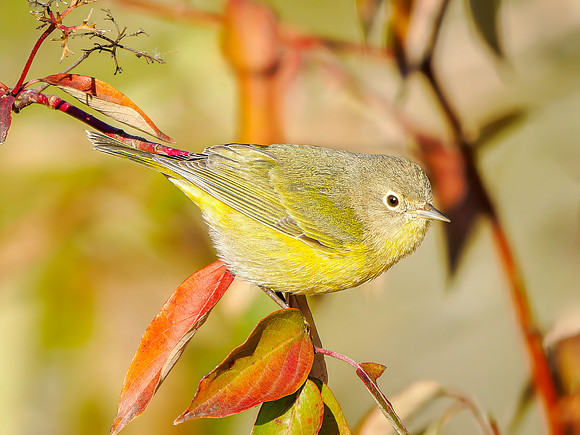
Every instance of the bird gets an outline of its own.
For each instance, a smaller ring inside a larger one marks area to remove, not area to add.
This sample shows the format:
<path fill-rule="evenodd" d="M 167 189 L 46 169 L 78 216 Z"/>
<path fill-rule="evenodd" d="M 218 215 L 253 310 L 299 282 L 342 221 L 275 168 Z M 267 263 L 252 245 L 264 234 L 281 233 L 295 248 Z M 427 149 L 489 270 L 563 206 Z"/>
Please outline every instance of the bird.
<path fill-rule="evenodd" d="M 379 276 L 402 258 L 412 253 L 421 244 L 431 221 L 449 222 L 448 218 L 433 206 L 433 197 L 429 179 L 419 165 L 403 157 L 352 152 L 311 145 L 281 144 L 263 145 L 234 143 L 210 146 L 202 152 L 177 155 L 150 152 L 130 146 L 114 138 L 98 132 L 86 132 L 95 150 L 131 160 L 162 173 L 200 208 L 218 257 L 226 264 L 230 273 L 269 291 L 291 294 L 318 295 L 356 287 Z"/>

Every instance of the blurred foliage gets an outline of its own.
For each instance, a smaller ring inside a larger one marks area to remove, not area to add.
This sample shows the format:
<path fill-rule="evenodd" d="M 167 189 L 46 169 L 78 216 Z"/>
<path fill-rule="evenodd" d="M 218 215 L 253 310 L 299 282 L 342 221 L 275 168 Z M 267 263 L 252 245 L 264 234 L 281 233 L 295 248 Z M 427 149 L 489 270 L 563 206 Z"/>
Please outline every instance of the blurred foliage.
<path fill-rule="evenodd" d="M 77 121 L 35 106 L 16 116 L 6 143 L 0 149 L 0 342 L 4 357 L 0 361 L 0 434 L 103 434 L 112 423 L 123 376 L 143 331 L 168 296 L 183 279 L 215 258 L 205 228 L 195 207 L 161 176 L 93 152 Z M 478 13 L 473 7 L 485 2 L 452 1 L 443 25 L 436 65 L 469 134 L 487 143 L 477 148 L 479 165 L 516 251 L 541 328 L 547 329 L 565 316 L 578 316 L 580 304 L 579 238 L 580 159 L 578 115 L 580 111 L 580 6 L 571 0 L 515 0 Z M 527 362 L 504 294 L 506 285 L 483 221 L 477 221 L 453 283 L 453 292 L 445 293 L 446 277 L 441 232 L 433 230 L 419 251 L 378 280 L 359 289 L 312 300 L 324 346 L 360 359 L 385 362 L 389 368 L 380 381 L 386 393 L 402 390 L 417 379 L 430 378 L 472 394 L 501 423 L 509 419 L 528 376 Z M 129 54 L 119 55 L 124 73 L 113 76 L 115 67 L 106 54 L 91 57 L 75 72 L 98 76 L 126 94 L 183 147 L 196 152 L 207 145 L 238 140 L 239 99 L 236 78 L 223 56 L 219 26 L 156 18 L 112 1 L 94 4 L 94 20 L 105 18 L 100 6 L 110 8 L 120 24 L 145 29 L 149 36 L 131 42 L 140 49 L 160 52 L 168 64 L 147 66 Z M 392 113 L 394 107 L 434 136 L 450 136 L 421 78 L 408 76 L 402 100 L 399 76 L 393 65 L 372 53 L 332 52 L 325 48 L 302 53 L 299 70 L 289 85 L 280 116 L 287 142 L 315 144 L 367 152 L 410 153 L 413 143 Z M 171 420 L 187 407 L 200 377 L 209 372 L 273 307 L 256 289 L 241 285 L 222 299 L 144 415 L 123 430 L 125 434 L 238 433 L 251 425 L 258 410 L 219 420 L 201 420 L 170 428 Z M 364 41 L 355 0 L 268 1 L 281 23 L 298 32 L 355 43 Z M 0 82 L 14 84 L 38 34 L 26 1 L 4 2 L 0 7 L 3 23 L 0 27 Z M 330 361 L 330 384 L 352 427 L 372 405 L 347 368 Z M 60 72 L 60 45 L 56 41 L 43 46 L 29 77 Z M 516 429 L 522 434 L 544 434 L 540 411 L 532 406 Z M 221 14 L 226 1 L 166 1 L 168 7 L 183 3 Z M 481 35 L 493 51 L 505 57 L 513 69 L 496 69 L 481 41 Z M 365 23 L 366 39 L 370 47 L 382 47 L 385 35 Z M 445 433 L 462 433 L 471 423 L 459 419 L 448 426 Z M 336 62 L 355 79 L 348 83 L 335 71 Z M 501 134 L 496 134 L 505 118 L 519 120 Z M 77 56 L 86 41 L 72 40 L 71 47 Z M 486 34 L 484 22 L 493 22 L 499 31 Z M 407 41 L 410 51 L 421 36 L 418 31 Z"/>

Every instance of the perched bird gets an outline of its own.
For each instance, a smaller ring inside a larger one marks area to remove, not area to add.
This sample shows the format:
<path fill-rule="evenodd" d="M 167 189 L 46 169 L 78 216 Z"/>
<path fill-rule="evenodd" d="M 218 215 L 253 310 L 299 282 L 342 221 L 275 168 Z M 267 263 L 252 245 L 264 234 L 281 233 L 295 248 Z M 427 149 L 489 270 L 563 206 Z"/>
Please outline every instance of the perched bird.
<path fill-rule="evenodd" d="M 219 257 L 225 262 L 232 274 L 273 291 L 307 295 L 333 292 L 357 286 L 378 276 L 403 257 L 413 252 L 422 241 L 431 220 L 449 221 L 446 216 L 433 207 L 430 183 L 424 171 L 416 164 L 402 157 L 356 153 L 314 146 L 285 144 L 261 145 L 232 144 L 211 146 L 201 153 L 178 156 L 151 153 L 133 148 L 101 133 L 89 132 L 88 136 L 96 150 L 129 159 L 159 171 L 186 194 L 201 210 Z"/>

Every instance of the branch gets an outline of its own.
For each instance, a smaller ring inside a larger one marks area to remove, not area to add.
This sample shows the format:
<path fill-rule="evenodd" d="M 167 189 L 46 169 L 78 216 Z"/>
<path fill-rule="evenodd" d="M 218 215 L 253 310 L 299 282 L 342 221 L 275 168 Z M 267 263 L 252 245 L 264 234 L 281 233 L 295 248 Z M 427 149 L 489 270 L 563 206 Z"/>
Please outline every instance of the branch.
<path fill-rule="evenodd" d="M 376 377 L 371 374 L 360 364 L 346 356 L 332 351 L 321 348 L 315 346 L 315 353 L 326 355 L 338 359 L 347 363 L 356 369 L 356 373 L 363 382 L 381 411 L 389 421 L 397 433 L 399 435 L 409 435 L 409 433 L 400 419 L 389 401 L 379 388 L 376 382 Z"/>
<path fill-rule="evenodd" d="M 542 402 L 550 430 L 552 434 L 562 434 L 562 429 L 557 417 L 557 402 L 558 398 L 542 342 L 542 337 L 538 330 L 528 299 L 521 271 L 517 265 L 513 249 L 510 245 L 493 202 L 484 184 L 477 166 L 473 151 L 473 145 L 465 133 L 460 117 L 450 101 L 433 68 L 433 61 L 442 22 L 449 0 L 443 0 L 436 20 L 431 39 L 421 66 L 420 70 L 426 79 L 450 128 L 456 143 L 464 157 L 468 172 L 472 175 L 473 187 L 479 191 L 483 200 L 483 210 L 491 220 L 494 238 L 509 284 L 512 306 L 520 332 L 523 337 L 530 362 L 535 390 Z"/>
<path fill-rule="evenodd" d="M 222 24 L 223 19 L 222 15 L 204 11 L 194 7 L 188 6 L 183 2 L 176 5 L 169 5 L 165 3 L 161 3 L 147 0 L 117 0 L 115 4 L 157 17 L 178 21 L 195 22 L 195 23 L 213 26 Z"/>
<path fill-rule="evenodd" d="M 123 130 L 114 127 L 93 116 L 55 95 L 44 94 L 35 90 L 25 90 L 20 93 L 17 100 L 13 106 L 13 110 L 17 113 L 25 107 L 33 103 L 42 104 L 52 109 L 60 111 L 65 113 L 101 132 L 111 134 L 128 136 Z"/>
<path fill-rule="evenodd" d="M 21 74 L 17 83 L 13 88 L 12 95 L 17 95 L 22 89 L 24 81 L 36 54 L 38 50 L 46 38 L 56 29 L 56 25 L 52 24 L 48 26 L 48 27 L 37 40 L 28 58 L 25 66 Z"/>

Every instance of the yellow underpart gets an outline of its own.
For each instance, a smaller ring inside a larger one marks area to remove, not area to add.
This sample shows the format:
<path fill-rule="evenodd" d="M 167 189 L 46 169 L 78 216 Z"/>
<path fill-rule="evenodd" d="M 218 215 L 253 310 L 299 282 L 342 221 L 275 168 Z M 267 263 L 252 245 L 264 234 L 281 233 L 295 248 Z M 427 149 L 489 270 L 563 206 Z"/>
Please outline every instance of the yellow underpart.
<path fill-rule="evenodd" d="M 210 232 L 219 256 L 226 262 L 233 273 L 251 282 L 279 291 L 301 294 L 311 294 L 332 292 L 354 287 L 379 275 L 385 269 L 386 261 L 373 261 L 368 254 L 368 249 L 361 245 L 346 246 L 334 253 L 329 253 L 273 229 L 250 218 L 211 196 L 189 182 L 171 178 L 172 182 L 189 196 L 200 208 L 210 228 Z"/>

